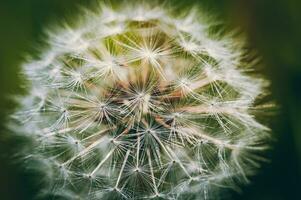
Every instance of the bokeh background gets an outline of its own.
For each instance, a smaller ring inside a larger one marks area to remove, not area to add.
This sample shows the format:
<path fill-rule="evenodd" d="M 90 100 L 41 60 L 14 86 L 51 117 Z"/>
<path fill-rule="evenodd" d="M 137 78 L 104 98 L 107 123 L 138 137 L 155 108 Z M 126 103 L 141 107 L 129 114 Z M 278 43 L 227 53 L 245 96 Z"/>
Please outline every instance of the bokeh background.
<path fill-rule="evenodd" d="M 247 35 L 249 42 L 259 53 L 262 57 L 264 66 L 259 70 L 266 78 L 271 80 L 272 99 L 278 104 L 277 111 L 271 119 L 271 127 L 273 131 L 272 149 L 266 153 L 270 161 L 264 164 L 258 174 L 251 178 L 251 184 L 242 187 L 241 193 L 231 193 L 228 199 L 254 200 L 296 200 L 301 199 L 301 0 L 295 0 L 175 0 L 171 3 L 178 4 L 200 3 L 209 11 L 223 19 L 227 26 L 243 30 Z M 28 200 L 33 199 L 39 187 L 34 181 L 40 178 L 24 172 L 14 160 L 13 155 L 21 149 L 22 140 L 15 138 L 5 127 L 8 114 L 12 112 L 15 106 L 10 98 L 13 94 L 22 94 L 22 81 L 18 76 L 18 72 L 22 63 L 24 54 L 35 54 L 39 53 L 34 49 L 35 44 L 43 41 L 42 31 L 47 25 L 59 23 L 63 17 L 75 17 L 78 12 L 78 5 L 90 6 L 98 0 L 0 0 L 0 200 Z"/>

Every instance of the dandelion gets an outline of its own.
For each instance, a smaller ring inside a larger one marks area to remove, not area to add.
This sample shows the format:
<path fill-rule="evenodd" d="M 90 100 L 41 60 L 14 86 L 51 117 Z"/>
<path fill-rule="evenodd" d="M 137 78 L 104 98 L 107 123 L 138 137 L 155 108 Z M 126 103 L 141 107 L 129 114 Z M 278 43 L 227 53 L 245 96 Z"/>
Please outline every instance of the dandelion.
<path fill-rule="evenodd" d="M 243 40 L 230 35 L 221 37 L 210 33 L 211 21 L 198 9 L 187 10 L 179 14 L 160 5 L 130 3 L 112 7 L 101 3 L 99 13 L 86 12 L 84 22 L 76 27 L 66 26 L 61 28 L 59 32 L 51 32 L 49 42 L 52 48 L 37 60 L 29 60 L 22 70 L 31 85 L 28 95 L 20 99 L 21 108 L 14 116 L 19 123 L 19 129 L 34 141 L 34 147 L 26 161 L 29 166 L 33 159 L 40 162 L 39 169 L 47 175 L 48 188 L 44 191 L 54 197 L 68 199 L 210 199 L 220 188 L 236 188 L 239 182 L 244 182 L 257 166 L 260 159 L 258 152 L 265 149 L 265 139 L 268 128 L 258 122 L 253 114 L 256 109 L 255 100 L 265 94 L 264 89 L 267 84 L 265 80 L 251 76 L 249 72 L 255 62 L 243 62 L 248 53 L 243 47 Z"/>

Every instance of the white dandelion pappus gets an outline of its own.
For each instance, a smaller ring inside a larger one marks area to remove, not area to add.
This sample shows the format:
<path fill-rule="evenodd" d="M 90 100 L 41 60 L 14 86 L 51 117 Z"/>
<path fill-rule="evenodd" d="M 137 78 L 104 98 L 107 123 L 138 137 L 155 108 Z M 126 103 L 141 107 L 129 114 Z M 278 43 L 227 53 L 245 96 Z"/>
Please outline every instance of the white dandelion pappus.
<path fill-rule="evenodd" d="M 130 2 L 114 6 L 101 4 L 99 13 L 86 12 L 82 23 L 75 28 L 67 25 L 58 32 L 51 32 L 49 41 L 51 49 L 37 61 L 32 60 L 24 66 L 24 73 L 32 86 L 27 96 L 20 100 L 21 108 L 14 116 L 20 123 L 20 128 L 31 137 L 36 147 L 29 158 L 41 161 L 41 171 L 47 170 L 50 186 L 48 193 L 58 198 L 71 199 L 209 199 L 221 188 L 236 188 L 238 182 L 247 181 L 247 177 L 258 164 L 259 158 L 257 152 L 265 149 L 265 138 L 268 128 L 258 122 L 253 114 L 256 98 L 265 93 L 266 80 L 254 78 L 245 71 L 249 64 L 242 61 L 248 52 L 241 48 L 243 41 L 229 36 L 214 38 L 208 33 L 212 22 L 204 20 L 201 10 L 194 8 L 179 15 L 164 6 Z"/>

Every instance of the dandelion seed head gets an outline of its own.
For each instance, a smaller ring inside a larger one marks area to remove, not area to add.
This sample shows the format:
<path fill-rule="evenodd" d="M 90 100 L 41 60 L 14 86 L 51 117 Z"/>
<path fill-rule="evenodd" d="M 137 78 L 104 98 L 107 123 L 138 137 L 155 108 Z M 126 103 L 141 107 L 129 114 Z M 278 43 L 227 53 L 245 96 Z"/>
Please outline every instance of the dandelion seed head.
<path fill-rule="evenodd" d="M 243 41 L 234 35 L 222 36 L 215 35 L 208 30 L 214 25 L 214 21 L 206 21 L 203 12 L 196 8 L 178 13 L 166 7 L 150 3 L 135 3 L 131 2 L 113 6 L 101 3 L 99 13 L 85 12 L 83 21 L 76 27 L 65 25 L 57 31 L 49 31 L 49 52 L 41 55 L 39 59 L 30 59 L 23 69 L 24 73 L 31 85 L 28 95 L 20 100 L 21 108 L 13 117 L 19 121 L 18 131 L 27 132 L 34 142 L 34 146 L 30 156 L 46 165 L 39 170 L 51 169 L 49 192 L 66 198 L 91 199 L 185 199 L 188 192 L 194 199 L 209 199 L 216 189 L 236 187 L 238 182 L 248 176 L 257 163 L 258 157 L 255 153 L 264 149 L 264 135 L 269 129 L 258 122 L 251 111 L 255 110 L 255 99 L 265 94 L 266 81 L 260 78 L 255 78 L 246 72 L 252 65 L 243 61 L 248 53 L 242 46 Z"/>

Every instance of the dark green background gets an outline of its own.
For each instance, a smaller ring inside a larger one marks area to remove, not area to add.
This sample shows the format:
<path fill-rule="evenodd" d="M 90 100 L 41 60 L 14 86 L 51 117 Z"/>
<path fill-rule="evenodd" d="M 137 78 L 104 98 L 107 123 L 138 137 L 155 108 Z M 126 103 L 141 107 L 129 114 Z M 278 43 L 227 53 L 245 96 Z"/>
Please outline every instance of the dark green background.
<path fill-rule="evenodd" d="M 225 1 L 211 0 L 196 1 L 190 0 L 182 1 L 178 0 L 172 2 L 186 4 L 192 2 L 201 3 L 213 13 L 219 15 L 230 27 L 239 27 L 247 33 L 251 45 L 258 50 L 263 59 L 264 66 L 261 73 L 272 81 L 271 89 L 273 98 L 277 103 L 279 107 L 271 123 L 275 140 L 272 145 L 272 149 L 267 154 L 271 162 L 263 164 L 259 174 L 251 178 L 252 184 L 243 187 L 240 194 L 232 193 L 229 199 L 267 200 L 288 200 L 301 199 L 301 86 L 301 0 L 233 0 Z M 21 140 L 14 138 L 4 127 L 8 113 L 14 108 L 13 102 L 9 99 L 10 95 L 21 93 L 22 83 L 17 74 L 23 59 L 24 53 L 37 54 L 33 46 L 43 38 L 42 29 L 50 24 L 59 22 L 62 17 L 76 16 L 78 4 L 85 5 L 93 4 L 97 0 L 0 0 L 0 114 L 0 200 L 25 200 L 32 199 L 38 188 L 34 180 L 39 178 L 23 172 L 19 166 L 13 162 L 12 155 L 20 149 Z"/>

